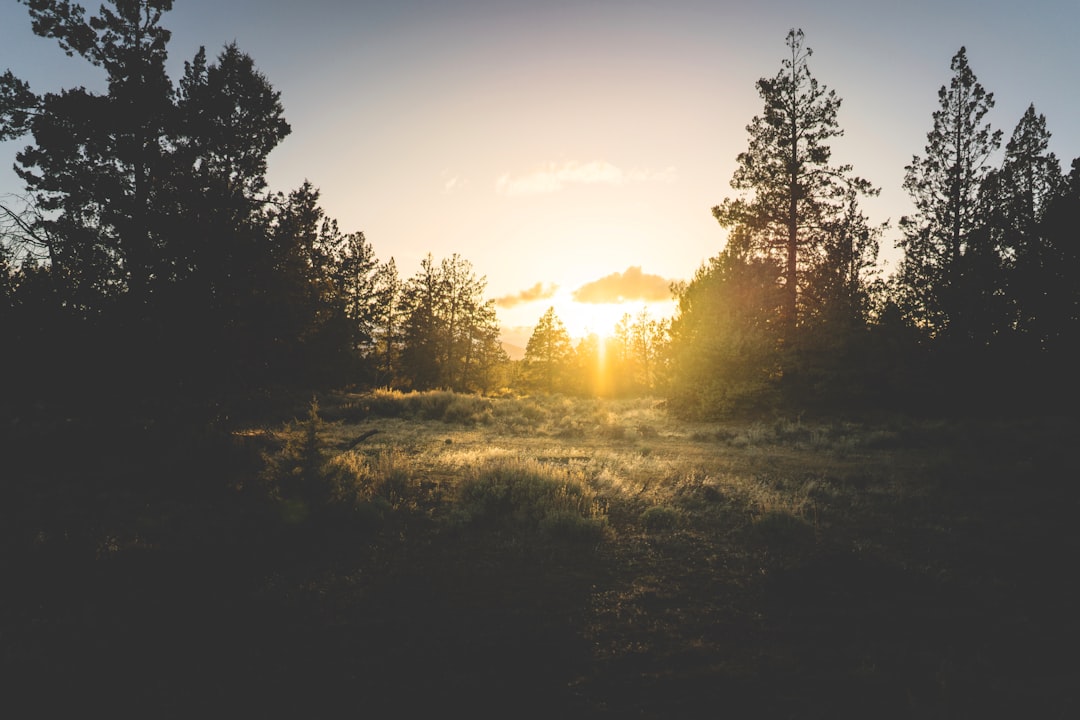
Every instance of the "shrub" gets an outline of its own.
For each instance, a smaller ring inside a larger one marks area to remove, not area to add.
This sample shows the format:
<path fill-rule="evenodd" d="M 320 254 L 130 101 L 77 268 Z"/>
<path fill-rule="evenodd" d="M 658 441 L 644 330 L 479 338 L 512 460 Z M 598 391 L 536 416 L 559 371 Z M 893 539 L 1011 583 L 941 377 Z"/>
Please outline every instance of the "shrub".
<path fill-rule="evenodd" d="M 610 425 L 603 425 L 598 428 L 598 432 L 601 437 L 607 440 L 621 440 L 626 438 L 626 429 L 623 425 L 612 424 Z"/>
<path fill-rule="evenodd" d="M 493 418 L 502 425 L 513 431 L 530 430 L 538 429 L 547 419 L 547 414 L 534 398 L 526 398 L 522 399 L 503 399 L 493 405 Z"/>
<path fill-rule="evenodd" d="M 398 508 L 413 502 L 417 499 L 419 488 L 407 458 L 394 448 L 368 456 L 355 453 L 343 453 L 330 461 L 341 480 L 342 484 L 350 486 L 358 503 L 375 503 L 381 507 Z"/>
<path fill-rule="evenodd" d="M 815 531 L 812 525 L 803 518 L 787 512 L 770 511 L 754 519 L 749 528 L 752 538 L 775 552 L 782 554 L 793 553 L 813 544 L 815 540 Z"/>
<path fill-rule="evenodd" d="M 338 475 L 329 468 L 323 454 L 324 442 L 320 436 L 323 426 L 317 401 L 312 400 L 307 419 L 302 422 L 294 422 L 288 430 L 288 434 L 280 451 L 272 455 L 264 455 L 264 466 L 261 475 L 270 497 L 278 503 L 282 519 L 290 524 L 303 522 L 313 513 L 342 501 L 347 492 L 342 486 Z"/>
<path fill-rule="evenodd" d="M 644 528 L 648 531 L 654 531 L 669 530 L 675 528 L 679 521 L 679 512 L 674 508 L 665 505 L 651 506 L 642 512 L 639 519 Z"/>
<path fill-rule="evenodd" d="M 349 396 L 333 409 L 334 419 L 343 419 L 354 422 L 372 417 L 397 418 L 402 417 L 426 420 L 435 420 L 462 425 L 487 424 L 493 420 L 493 404 L 491 400 L 477 395 L 465 394 L 444 390 L 405 393 L 387 388 L 379 388 L 363 395 Z"/>
<path fill-rule="evenodd" d="M 659 437 L 659 431 L 654 426 L 647 424 L 639 423 L 636 428 L 640 437 L 647 439 L 654 439 Z"/>
<path fill-rule="evenodd" d="M 459 485 L 452 521 L 457 525 L 512 535 L 519 538 L 538 536 L 573 542 L 594 543 L 602 539 L 607 525 L 606 514 L 594 491 L 580 478 L 533 461 L 514 459 L 496 459 L 476 470 Z"/>

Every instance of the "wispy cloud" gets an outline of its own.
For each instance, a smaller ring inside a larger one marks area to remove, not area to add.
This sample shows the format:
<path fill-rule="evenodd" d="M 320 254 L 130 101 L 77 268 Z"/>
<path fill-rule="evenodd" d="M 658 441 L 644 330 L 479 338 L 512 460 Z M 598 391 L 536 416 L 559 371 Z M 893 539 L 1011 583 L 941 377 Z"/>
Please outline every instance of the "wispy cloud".
<path fill-rule="evenodd" d="M 622 273 L 617 272 L 586 284 L 573 291 L 572 296 L 575 301 L 583 303 L 617 303 L 625 301 L 658 301 L 670 299 L 669 281 L 658 275 L 643 273 L 641 266 L 632 266 Z"/>
<path fill-rule="evenodd" d="M 653 182 L 670 183 L 675 181 L 677 177 L 675 169 L 671 167 L 661 171 L 654 171 L 637 169 L 625 170 L 605 161 L 595 161 L 580 163 L 571 161 L 560 164 L 550 163 L 545 167 L 525 175 L 515 176 L 505 173 L 496 180 L 496 189 L 499 194 L 510 196 L 517 196 L 543 194 L 557 192 L 572 184 L 603 184 L 619 186 L 632 183 Z"/>
<path fill-rule="evenodd" d="M 461 190 L 469 185 L 469 180 L 458 174 L 452 174 L 448 169 L 444 169 L 441 174 L 444 194 L 449 194 Z"/>
<path fill-rule="evenodd" d="M 507 309 L 524 303 L 551 298 L 556 293 L 558 286 L 554 284 L 545 285 L 545 283 L 539 282 L 533 286 L 516 294 L 505 296 L 495 300 L 497 306 Z"/>

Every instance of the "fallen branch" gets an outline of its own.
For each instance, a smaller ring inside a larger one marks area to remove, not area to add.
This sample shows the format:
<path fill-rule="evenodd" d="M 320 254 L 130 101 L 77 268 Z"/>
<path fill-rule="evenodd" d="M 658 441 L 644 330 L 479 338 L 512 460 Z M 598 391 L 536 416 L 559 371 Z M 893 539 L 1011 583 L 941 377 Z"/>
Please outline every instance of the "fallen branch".
<path fill-rule="evenodd" d="M 351 450 L 363 441 L 380 432 L 378 429 L 372 429 L 367 431 L 366 431 L 350 442 L 344 449 L 346 451 Z"/>

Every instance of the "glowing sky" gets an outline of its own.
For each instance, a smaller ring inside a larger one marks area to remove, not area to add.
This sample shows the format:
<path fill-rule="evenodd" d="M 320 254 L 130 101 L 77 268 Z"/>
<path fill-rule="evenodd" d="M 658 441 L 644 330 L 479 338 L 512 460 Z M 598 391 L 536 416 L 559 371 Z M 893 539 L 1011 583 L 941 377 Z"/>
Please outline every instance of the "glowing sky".
<path fill-rule="evenodd" d="M 163 24 L 174 31 L 171 53 L 174 79 L 201 43 L 213 54 L 234 39 L 281 92 L 293 133 L 271 157 L 271 184 L 286 191 L 309 179 L 322 190 L 324 206 L 346 231 L 364 230 L 381 260 L 394 256 L 403 275 L 412 276 L 427 251 L 440 258 L 457 251 L 488 279 L 489 297 L 499 299 L 503 327 L 531 326 L 551 302 L 574 330 L 607 322 L 606 315 L 571 317 L 585 287 L 603 279 L 614 294 L 633 300 L 631 287 L 656 288 L 647 278 L 684 279 L 723 246 L 724 236 L 708 210 L 727 196 L 736 155 L 746 147 L 745 125 L 762 108 L 753 83 L 778 71 L 789 27 L 805 29 L 813 75 L 844 98 L 839 118 L 847 136 L 834 144 L 835 157 L 882 188 L 882 196 L 865 206 L 876 222 L 910 210 L 901 187 L 905 163 L 923 148 L 938 87 L 949 79 L 948 60 L 965 44 L 972 69 L 998 102 L 990 121 L 1008 136 L 1030 102 L 1045 115 L 1063 164 L 1080 155 L 1080 84 L 1076 77 L 1075 32 L 1080 26 L 1080 2 L 956 0 L 796 2 L 792 0 L 638 2 L 633 0 L 535 1 L 178 0 Z M 9 0 L 0 5 L 0 62 L 40 92 L 80 84 L 100 86 L 98 72 L 64 56 L 53 42 L 32 36 L 25 7 Z M 0 193 L 20 189 L 13 173 L 2 170 Z M 0 163 L 9 168 L 14 149 L 7 145 Z"/>

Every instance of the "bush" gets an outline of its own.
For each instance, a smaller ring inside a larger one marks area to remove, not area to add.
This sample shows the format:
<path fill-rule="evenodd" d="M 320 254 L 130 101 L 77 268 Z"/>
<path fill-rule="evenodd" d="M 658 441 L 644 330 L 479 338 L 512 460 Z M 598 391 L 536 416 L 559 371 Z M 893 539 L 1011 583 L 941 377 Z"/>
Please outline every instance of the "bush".
<path fill-rule="evenodd" d="M 397 450 L 391 449 L 368 456 L 355 453 L 343 453 L 332 460 L 331 464 L 343 484 L 351 487 L 357 503 L 374 503 L 381 508 L 398 508 L 416 501 L 419 491 L 419 485 L 415 480 L 409 461 Z"/>
<path fill-rule="evenodd" d="M 532 398 L 525 398 L 521 399 L 503 399 L 494 405 L 493 412 L 494 419 L 511 431 L 537 430 L 547 419 L 548 413 Z"/>
<path fill-rule="evenodd" d="M 536 462 L 516 459 L 493 460 L 460 483 L 452 520 L 457 525 L 512 535 L 519 538 L 541 536 L 554 540 L 587 543 L 595 543 L 602 539 L 607 526 L 606 513 L 595 493 L 584 481 Z"/>
<path fill-rule="evenodd" d="M 282 519 L 289 524 L 303 523 L 312 514 L 348 499 L 349 491 L 342 484 L 339 475 L 331 470 L 323 455 L 324 442 L 320 436 L 323 426 L 317 402 L 311 401 L 307 419 L 302 422 L 294 422 L 288 430 L 288 434 L 280 451 L 275 454 L 264 455 L 264 466 L 261 475 L 270 497 L 278 503 Z"/>
<path fill-rule="evenodd" d="M 606 440 L 623 440 L 626 436 L 626 429 L 624 426 L 616 424 L 611 424 L 609 425 L 603 425 L 598 428 L 598 432 L 599 436 Z"/>
<path fill-rule="evenodd" d="M 786 512 L 770 511 L 753 520 L 749 528 L 752 539 L 776 553 L 782 555 L 795 554 L 813 545 L 815 541 L 815 528 L 802 517 Z"/>
<path fill-rule="evenodd" d="M 488 424 L 493 420 L 493 405 L 490 400 L 477 395 L 463 394 L 442 390 L 403 393 L 399 391 L 384 388 L 375 390 L 347 404 L 352 410 L 349 417 L 384 417 L 391 418 L 404 417 L 426 420 L 438 420 L 448 423 L 465 425 Z"/>
<path fill-rule="evenodd" d="M 679 512 L 674 508 L 664 505 L 650 507 L 643 511 L 640 516 L 640 520 L 644 528 L 648 531 L 658 531 L 674 529 L 677 525 L 679 520 Z"/>

